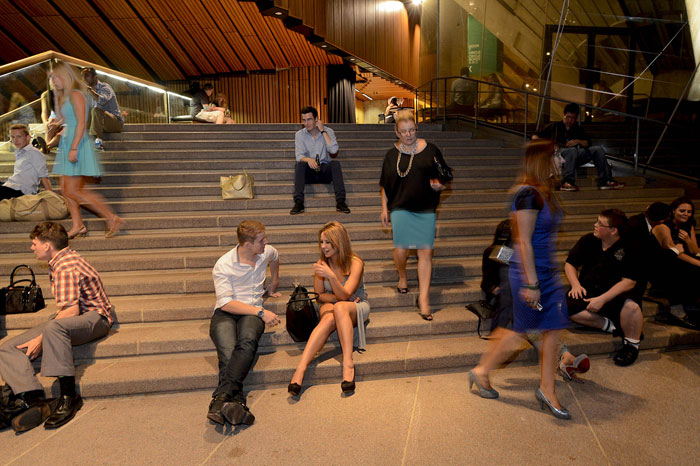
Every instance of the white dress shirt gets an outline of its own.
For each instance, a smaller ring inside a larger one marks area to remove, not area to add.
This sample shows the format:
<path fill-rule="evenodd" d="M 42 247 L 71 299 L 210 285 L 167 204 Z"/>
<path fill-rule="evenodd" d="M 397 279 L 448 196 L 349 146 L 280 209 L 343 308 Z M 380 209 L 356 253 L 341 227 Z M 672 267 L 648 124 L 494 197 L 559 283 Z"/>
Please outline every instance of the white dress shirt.
<path fill-rule="evenodd" d="M 254 267 L 238 261 L 238 245 L 219 258 L 212 271 L 216 295 L 215 310 L 222 307 L 233 300 L 257 307 L 262 307 L 265 282 L 267 267 L 270 262 L 278 261 L 278 251 L 270 245 L 266 245 L 263 253 L 258 255 Z"/>
<path fill-rule="evenodd" d="M 24 147 L 15 151 L 14 173 L 4 184 L 6 187 L 20 191 L 24 194 L 33 194 L 37 193 L 40 178 L 49 177 L 45 156 L 30 144 Z"/>

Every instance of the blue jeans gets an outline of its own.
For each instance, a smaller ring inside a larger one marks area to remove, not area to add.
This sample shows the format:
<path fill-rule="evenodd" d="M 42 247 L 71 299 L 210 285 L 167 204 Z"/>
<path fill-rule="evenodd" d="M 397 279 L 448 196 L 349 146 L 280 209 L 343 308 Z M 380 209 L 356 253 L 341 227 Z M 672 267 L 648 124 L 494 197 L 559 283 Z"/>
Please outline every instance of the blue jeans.
<path fill-rule="evenodd" d="M 264 331 L 264 322 L 258 316 L 244 315 L 236 315 L 225 312 L 220 309 L 216 309 L 210 323 L 210 336 L 216 347 L 218 359 L 219 375 L 219 382 L 213 396 L 223 393 L 227 394 L 235 400 L 245 404 L 245 396 L 242 390 L 243 382 L 253 365 L 259 341 Z"/>
<path fill-rule="evenodd" d="M 612 181 L 612 175 L 603 148 L 599 146 L 590 146 L 586 148 L 578 146 L 576 147 L 562 148 L 560 153 L 564 160 L 562 171 L 563 182 L 568 182 L 575 185 L 576 175 L 575 171 L 577 167 L 592 161 L 596 168 L 598 173 L 598 185 L 600 186 Z"/>

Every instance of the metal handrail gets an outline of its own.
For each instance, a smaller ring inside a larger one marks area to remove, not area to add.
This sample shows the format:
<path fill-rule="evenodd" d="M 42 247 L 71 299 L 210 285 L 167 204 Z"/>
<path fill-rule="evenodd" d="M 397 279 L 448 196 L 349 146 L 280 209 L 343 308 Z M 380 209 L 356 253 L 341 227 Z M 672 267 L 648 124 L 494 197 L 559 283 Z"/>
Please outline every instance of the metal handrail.
<path fill-rule="evenodd" d="M 468 118 L 473 118 L 475 127 L 478 127 L 479 101 L 479 87 L 483 85 L 497 87 L 507 91 L 523 95 L 525 100 L 525 115 L 522 133 L 524 140 L 527 140 L 527 123 L 528 105 L 530 96 L 542 99 L 547 99 L 565 104 L 571 103 L 571 101 L 534 92 L 515 88 L 505 85 L 462 76 L 451 76 L 446 77 L 435 78 L 417 87 L 415 92 L 416 98 L 416 109 L 420 93 L 430 93 L 431 109 L 432 107 L 433 81 L 438 94 L 436 100 L 438 104 L 437 111 L 437 118 L 440 118 L 440 88 L 439 81 L 444 81 L 443 92 L 447 94 L 447 80 L 459 79 L 472 81 L 476 83 L 475 96 L 475 111 L 473 116 L 464 115 Z M 657 148 L 668 128 L 683 128 L 683 125 L 671 124 L 671 118 L 667 121 L 661 121 L 642 116 L 632 114 L 593 105 L 578 103 L 587 109 L 596 110 L 626 118 L 636 120 L 634 163 L 634 172 L 638 174 L 639 164 L 640 123 L 645 122 L 662 126 L 662 132 L 656 144 Z M 442 98 L 445 102 L 442 115 L 443 123 L 447 119 L 447 95 Z M 648 159 L 646 164 L 642 164 L 645 170 L 650 167 L 649 163 L 655 153 L 656 147 Z M 518 134 L 522 132 L 513 129 L 495 126 L 499 129 Z M 688 179 L 687 175 L 677 173 L 667 170 L 662 170 L 666 173 L 673 174 Z M 583 112 L 579 112 L 579 120 L 581 120 Z M 493 125 L 486 123 L 489 127 Z"/>
<path fill-rule="evenodd" d="M 107 73 L 136 82 L 145 86 L 149 86 L 163 91 L 167 91 L 166 87 L 113 69 L 84 60 L 79 59 L 51 50 L 33 56 L 0 66 L 0 78 L 6 74 L 40 63 L 54 59 L 63 61 L 81 67 L 91 67 L 98 71 Z"/>

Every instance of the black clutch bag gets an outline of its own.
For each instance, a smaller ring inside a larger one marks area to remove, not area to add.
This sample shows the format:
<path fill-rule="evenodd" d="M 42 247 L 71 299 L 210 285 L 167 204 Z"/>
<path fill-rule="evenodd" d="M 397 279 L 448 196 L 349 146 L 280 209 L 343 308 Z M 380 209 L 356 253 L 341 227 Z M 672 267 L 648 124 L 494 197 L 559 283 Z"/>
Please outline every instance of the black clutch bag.
<path fill-rule="evenodd" d="M 438 177 L 441 184 L 445 185 L 449 183 L 453 180 L 453 176 L 451 168 L 445 162 L 441 155 L 435 155 L 434 158 L 434 162 Z"/>
<path fill-rule="evenodd" d="M 36 283 L 34 272 L 28 265 L 19 265 L 13 269 L 10 278 L 10 285 L 0 289 L 0 314 L 15 314 L 36 312 L 46 307 L 41 289 Z M 27 268 L 32 276 L 31 280 L 25 279 L 15 281 L 14 276 L 19 268 Z M 25 282 L 30 284 L 26 285 L 18 285 Z"/>
<path fill-rule="evenodd" d="M 286 328 L 288 333 L 295 342 L 306 342 L 319 321 L 314 305 L 314 301 L 318 298 L 318 293 L 312 292 L 308 292 L 302 285 L 297 285 L 291 295 L 287 304 L 286 315 Z"/>

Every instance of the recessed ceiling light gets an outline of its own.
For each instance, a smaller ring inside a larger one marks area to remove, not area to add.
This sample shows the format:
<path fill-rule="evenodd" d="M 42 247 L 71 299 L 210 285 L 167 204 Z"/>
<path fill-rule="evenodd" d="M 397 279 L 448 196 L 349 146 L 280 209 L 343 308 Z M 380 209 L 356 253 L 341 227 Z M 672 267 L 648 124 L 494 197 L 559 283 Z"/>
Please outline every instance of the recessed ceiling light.
<path fill-rule="evenodd" d="M 320 46 L 323 48 L 327 48 L 327 46 L 328 45 L 324 44 Z"/>
<path fill-rule="evenodd" d="M 279 16 L 283 15 L 283 12 L 279 11 L 276 11 L 274 14 L 278 16 Z"/>

